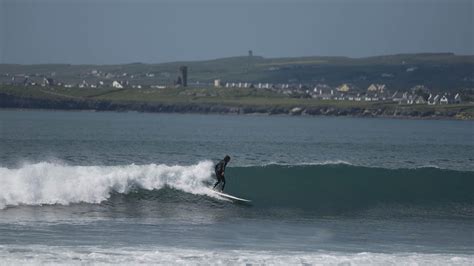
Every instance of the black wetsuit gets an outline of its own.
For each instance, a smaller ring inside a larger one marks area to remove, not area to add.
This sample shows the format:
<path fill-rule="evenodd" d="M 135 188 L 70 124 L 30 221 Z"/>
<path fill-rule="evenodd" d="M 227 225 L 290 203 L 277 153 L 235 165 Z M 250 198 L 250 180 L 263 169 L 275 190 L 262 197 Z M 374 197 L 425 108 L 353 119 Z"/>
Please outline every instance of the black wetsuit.
<path fill-rule="evenodd" d="M 224 160 L 221 160 L 215 167 L 215 172 L 217 180 L 213 188 L 215 188 L 220 182 L 224 183 L 222 185 L 222 191 L 224 190 L 225 184 L 226 183 L 225 178 L 223 173 L 225 172 L 225 168 L 227 164 L 228 163 Z"/>

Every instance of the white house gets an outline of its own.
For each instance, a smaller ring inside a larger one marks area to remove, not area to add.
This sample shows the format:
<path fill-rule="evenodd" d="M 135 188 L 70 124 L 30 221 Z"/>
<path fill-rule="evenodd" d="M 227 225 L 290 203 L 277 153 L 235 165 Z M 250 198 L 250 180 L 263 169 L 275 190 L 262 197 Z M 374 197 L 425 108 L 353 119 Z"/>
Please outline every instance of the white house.
<path fill-rule="evenodd" d="M 438 95 L 434 96 L 431 94 L 430 93 L 428 100 L 428 105 L 435 105 L 440 103 L 440 96 Z"/>
<path fill-rule="evenodd" d="M 443 95 L 439 101 L 440 104 L 448 104 L 449 102 L 448 97 L 447 99 L 446 95 Z"/>
<path fill-rule="evenodd" d="M 122 89 L 123 88 L 122 84 L 121 84 L 117 81 L 113 81 L 112 86 L 114 88 Z"/>
<path fill-rule="evenodd" d="M 428 98 L 427 101 L 428 105 L 432 105 L 432 103 L 434 96 L 430 93 Z"/>
<path fill-rule="evenodd" d="M 416 101 L 416 97 L 418 96 L 414 95 L 409 95 L 406 100 L 406 104 L 410 104 L 411 105 L 415 103 Z"/>

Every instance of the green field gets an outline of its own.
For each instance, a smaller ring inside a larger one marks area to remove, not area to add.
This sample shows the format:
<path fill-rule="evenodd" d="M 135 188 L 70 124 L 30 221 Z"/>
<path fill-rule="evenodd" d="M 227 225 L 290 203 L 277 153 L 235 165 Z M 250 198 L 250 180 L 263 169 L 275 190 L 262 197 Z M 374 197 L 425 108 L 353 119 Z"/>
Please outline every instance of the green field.
<path fill-rule="evenodd" d="M 185 107 L 183 106 L 204 107 L 216 106 L 226 108 L 249 108 L 255 112 L 270 113 L 274 110 L 279 110 L 279 113 L 287 113 L 293 108 L 298 107 L 306 110 L 331 109 L 344 111 L 343 115 L 350 115 L 354 111 L 356 116 L 363 111 L 368 112 L 374 112 L 378 115 L 391 114 L 395 112 L 400 113 L 404 116 L 426 116 L 455 117 L 465 119 L 474 119 L 474 104 L 442 105 L 431 106 L 427 105 L 401 105 L 391 102 L 365 102 L 320 100 L 309 98 L 293 98 L 270 91 L 253 89 L 200 88 L 137 89 L 114 89 L 108 88 L 94 89 L 52 87 L 22 87 L 2 86 L 0 90 L 0 95 L 14 96 L 20 99 L 34 99 L 38 101 L 47 101 L 51 103 L 76 102 L 120 104 L 125 109 L 136 110 L 138 106 L 154 106 L 159 105 Z M 90 108 L 94 109 L 93 104 Z"/>
<path fill-rule="evenodd" d="M 177 88 L 155 89 L 115 89 L 107 88 L 95 89 L 52 87 L 19 87 L 5 86 L 0 88 L 0 93 L 29 98 L 60 100 L 70 99 L 81 100 L 102 100 L 116 102 L 131 102 L 154 103 L 181 104 L 191 103 L 214 104 L 236 106 L 273 106 L 296 107 L 317 107 L 321 106 L 350 107 L 354 106 L 361 107 L 375 107 L 380 105 L 379 103 L 365 102 L 333 101 L 325 101 L 306 98 L 292 98 L 284 95 L 269 91 L 244 88 L 235 88 L 231 89 L 223 88 Z"/>

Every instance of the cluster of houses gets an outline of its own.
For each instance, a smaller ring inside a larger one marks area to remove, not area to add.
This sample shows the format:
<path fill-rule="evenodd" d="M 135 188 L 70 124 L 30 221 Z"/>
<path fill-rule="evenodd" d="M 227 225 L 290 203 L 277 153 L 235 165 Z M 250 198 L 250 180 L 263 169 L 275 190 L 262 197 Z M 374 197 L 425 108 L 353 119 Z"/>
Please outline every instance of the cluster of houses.
<path fill-rule="evenodd" d="M 23 86 L 43 86 L 41 87 L 50 86 L 61 86 L 64 84 L 60 83 L 56 83 L 52 78 L 41 77 L 33 76 L 35 77 L 25 76 L 12 76 L 11 79 L 10 85 Z"/>
<path fill-rule="evenodd" d="M 407 105 L 416 104 L 426 104 L 430 105 L 445 104 L 458 104 L 462 103 L 460 93 L 452 94 L 448 93 L 440 94 L 429 94 L 427 98 L 422 95 L 410 94 L 406 92 L 401 93 L 397 92 L 391 97 L 392 101 L 398 102 L 400 104 L 409 104 Z"/>
<path fill-rule="evenodd" d="M 448 93 L 438 94 L 432 94 L 425 86 L 421 85 L 416 86 L 405 92 L 398 91 L 390 92 L 385 84 L 371 84 L 366 90 L 362 90 L 348 84 L 343 84 L 335 88 L 333 88 L 326 84 L 318 84 L 314 86 L 289 84 L 282 84 L 260 83 L 255 84 L 248 82 L 230 82 L 222 83 L 221 80 L 214 80 L 214 87 L 237 88 L 249 88 L 266 89 L 278 92 L 286 95 L 300 97 L 309 97 L 321 100 L 328 100 L 366 102 L 396 102 L 400 104 L 426 104 L 430 105 L 443 104 L 457 104 L 462 103 L 460 93 L 452 94 Z"/>
<path fill-rule="evenodd" d="M 343 84 L 337 87 L 331 87 L 326 84 L 309 85 L 284 83 L 280 84 L 243 82 L 223 82 L 219 79 L 215 79 L 213 83 L 214 87 L 227 88 L 252 88 L 264 90 L 269 90 L 293 97 L 301 97 L 322 100 L 350 101 L 361 102 L 396 102 L 400 104 L 426 104 L 430 105 L 445 104 L 457 104 L 462 102 L 461 97 L 459 93 L 453 94 L 448 93 L 436 94 L 432 94 L 429 89 L 422 85 L 415 86 L 408 91 L 395 91 L 390 92 L 385 84 L 372 84 L 366 89 L 361 89 L 349 84 Z M 119 89 L 126 88 L 142 89 L 146 87 L 154 89 L 163 89 L 170 86 L 164 85 L 145 85 L 139 84 L 135 81 L 129 82 L 128 79 L 120 80 L 108 79 L 105 81 L 96 79 L 95 82 L 89 82 L 85 79 L 80 82 L 73 85 L 68 83 L 57 82 L 53 79 L 36 75 L 32 76 L 24 75 L 13 75 L 10 80 L 10 85 L 23 86 L 61 86 L 67 88 L 77 87 L 80 88 L 93 88 L 110 87 Z M 96 71 L 93 71 L 89 74 L 96 77 L 109 75 Z M 193 85 L 198 87 L 213 85 L 197 82 Z M 144 75 L 149 78 L 153 76 L 148 73 Z M 126 77 L 127 73 L 121 75 L 121 77 Z M 193 86 L 192 82 L 189 86 Z"/>
<path fill-rule="evenodd" d="M 92 70 L 85 73 L 83 73 L 76 77 L 65 78 L 70 80 L 66 82 L 54 80 L 57 76 L 55 72 L 52 72 L 47 75 L 37 73 L 29 74 L 18 74 L 0 73 L 0 84 L 5 84 L 17 86 L 40 86 L 44 87 L 49 86 L 56 86 L 68 88 L 99 88 L 103 87 L 124 88 L 135 88 L 139 89 L 145 86 L 144 84 L 151 86 L 150 84 L 155 77 L 155 73 L 130 74 L 125 72 L 121 73 L 114 73 L 104 72 L 97 70 Z M 161 88 L 165 86 L 154 85 Z M 165 76 L 166 76 L 166 73 L 161 73 Z M 145 80 L 149 82 L 142 82 Z M 71 80 L 75 80 L 72 83 Z"/>
<path fill-rule="evenodd" d="M 141 89 L 143 85 L 135 84 L 130 84 L 130 82 L 126 80 L 122 80 L 118 81 L 116 80 L 112 80 L 104 81 L 100 80 L 96 82 L 89 82 L 84 79 L 80 82 L 75 84 L 69 83 L 59 82 L 51 78 L 32 76 L 13 76 L 7 84 L 17 86 L 37 86 L 46 87 L 55 86 L 69 88 L 99 88 L 106 87 L 119 88 L 123 88 L 127 87 Z"/>

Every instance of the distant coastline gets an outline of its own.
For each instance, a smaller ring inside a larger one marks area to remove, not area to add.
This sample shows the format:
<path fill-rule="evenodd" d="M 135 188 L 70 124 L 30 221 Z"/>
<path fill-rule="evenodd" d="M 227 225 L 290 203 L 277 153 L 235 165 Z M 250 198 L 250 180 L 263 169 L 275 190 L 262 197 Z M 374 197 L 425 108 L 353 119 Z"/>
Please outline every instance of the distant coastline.
<path fill-rule="evenodd" d="M 457 55 L 450 53 L 401 54 L 360 58 L 334 57 L 266 58 L 248 53 L 250 55 L 203 61 L 174 62 L 158 64 L 88 65 L 59 65 L 55 64 L 33 65 L 16 65 L 0 64 L 0 108 L 28 108 L 63 110 L 132 111 L 142 112 L 239 114 L 377 117 L 474 120 L 474 77 L 472 71 L 474 64 L 474 55 Z"/>
<path fill-rule="evenodd" d="M 47 97 L 0 92 L 0 108 L 31 109 L 62 110 L 79 110 L 124 112 L 131 111 L 155 113 L 188 113 L 211 114 L 229 114 L 248 115 L 252 114 L 271 115 L 314 116 L 338 116 L 361 117 L 399 118 L 412 119 L 441 119 L 474 120 L 474 104 L 426 106 L 412 105 L 401 105 L 393 103 L 350 104 L 333 101 L 329 102 L 308 99 L 245 97 L 230 100 L 223 97 L 187 97 L 175 99 L 164 98 L 160 100 L 149 99 L 133 100 L 115 100 L 105 97 L 97 99 L 85 97 L 65 97 L 58 94 Z M 130 99 L 136 99 L 137 95 L 126 95 Z"/>

